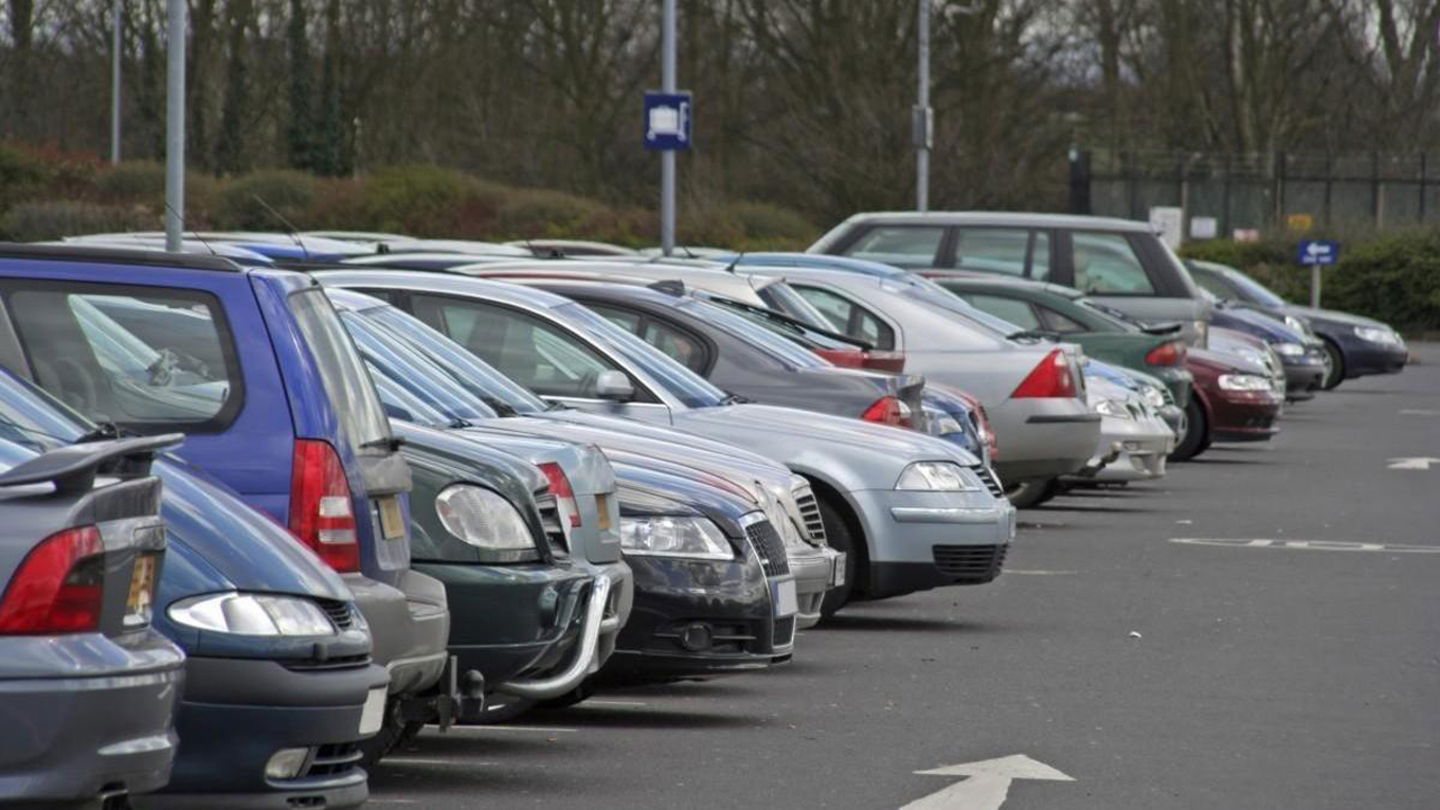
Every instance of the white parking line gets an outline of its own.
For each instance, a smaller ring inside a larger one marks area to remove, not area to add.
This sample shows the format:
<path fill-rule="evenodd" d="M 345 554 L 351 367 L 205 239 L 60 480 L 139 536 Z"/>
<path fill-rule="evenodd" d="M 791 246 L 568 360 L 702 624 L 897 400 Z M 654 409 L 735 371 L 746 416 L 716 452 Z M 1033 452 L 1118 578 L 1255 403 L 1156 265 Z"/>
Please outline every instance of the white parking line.
<path fill-rule="evenodd" d="M 1177 544 L 1238 548 L 1263 548 L 1291 550 L 1432 554 L 1440 554 L 1440 546 L 1318 540 L 1246 539 L 1216 538 L 1170 538 L 1169 542 Z"/>
<path fill-rule="evenodd" d="M 1004 569 L 1003 573 L 1007 575 L 1032 575 L 1041 576 L 1064 575 L 1071 575 L 1078 574 L 1078 571 L 1070 570 L 1028 570 Z"/>
<path fill-rule="evenodd" d="M 645 707 L 647 703 L 638 701 L 608 700 L 589 699 L 580 704 L 582 708 L 586 706 L 609 707 Z"/>

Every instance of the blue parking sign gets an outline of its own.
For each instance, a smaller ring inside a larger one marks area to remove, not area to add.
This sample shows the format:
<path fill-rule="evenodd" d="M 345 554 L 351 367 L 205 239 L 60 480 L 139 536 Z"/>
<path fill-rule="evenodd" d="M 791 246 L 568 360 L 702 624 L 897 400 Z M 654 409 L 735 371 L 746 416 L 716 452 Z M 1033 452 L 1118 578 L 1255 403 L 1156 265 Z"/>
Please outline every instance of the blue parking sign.
<path fill-rule="evenodd" d="M 1298 263 L 1303 266 L 1326 265 L 1333 265 L 1337 263 L 1340 250 L 1339 242 L 1318 240 L 1305 240 L 1300 242 L 1297 247 L 1297 255 Z"/>
<path fill-rule="evenodd" d="M 686 151 L 690 149 L 691 141 L 692 99 L 691 92 L 665 93 L 645 92 L 644 105 L 644 135 L 643 142 L 646 149 L 664 151 Z"/>

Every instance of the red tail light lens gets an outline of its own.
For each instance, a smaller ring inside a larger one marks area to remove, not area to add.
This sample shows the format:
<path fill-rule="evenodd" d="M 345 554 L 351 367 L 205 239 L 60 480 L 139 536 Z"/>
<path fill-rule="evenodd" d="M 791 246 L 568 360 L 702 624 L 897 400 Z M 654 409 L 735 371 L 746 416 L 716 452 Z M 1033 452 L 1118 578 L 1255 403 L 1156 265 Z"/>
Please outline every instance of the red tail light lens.
<path fill-rule="evenodd" d="M 1178 366 L 1184 363 L 1186 353 L 1185 344 L 1178 342 L 1168 342 L 1150 351 L 1146 356 L 1145 360 L 1147 364 L 1155 366 Z"/>
<path fill-rule="evenodd" d="M 537 465 L 549 481 L 550 491 L 556 498 L 562 511 L 568 515 L 569 524 L 573 529 L 582 526 L 582 521 L 570 482 L 559 464 L 554 462 L 548 462 Z"/>
<path fill-rule="evenodd" d="M 294 449 L 289 520 L 289 529 L 325 562 L 338 572 L 353 572 L 361 570 L 356 518 L 354 514 L 350 489 L 339 456 L 329 443 L 316 440 L 297 440 Z"/>
<path fill-rule="evenodd" d="M 894 373 L 903 373 L 905 366 L 905 356 L 904 352 L 888 351 L 873 351 L 865 352 L 864 367 L 875 370 L 886 371 Z"/>
<path fill-rule="evenodd" d="M 1062 349 L 1055 349 L 1048 354 L 1019 385 L 1012 394 L 1012 398 L 1072 398 L 1077 396 L 1078 388 L 1074 370 L 1068 357 Z"/>
<path fill-rule="evenodd" d="M 859 350 L 839 349 L 814 349 L 813 353 L 827 360 L 838 367 L 851 368 L 863 368 L 866 358 L 865 353 Z"/>
<path fill-rule="evenodd" d="M 14 635 L 55 634 L 93 632 L 99 629 L 103 596 L 104 549 L 97 527 L 87 526 L 67 530 L 51 535 L 29 553 L 12 578 L 0 603 L 0 634 Z"/>
<path fill-rule="evenodd" d="M 912 415 L 910 407 L 905 403 L 896 397 L 887 395 L 876 401 L 861 414 L 861 419 L 870 422 L 908 428 L 912 426 Z"/>

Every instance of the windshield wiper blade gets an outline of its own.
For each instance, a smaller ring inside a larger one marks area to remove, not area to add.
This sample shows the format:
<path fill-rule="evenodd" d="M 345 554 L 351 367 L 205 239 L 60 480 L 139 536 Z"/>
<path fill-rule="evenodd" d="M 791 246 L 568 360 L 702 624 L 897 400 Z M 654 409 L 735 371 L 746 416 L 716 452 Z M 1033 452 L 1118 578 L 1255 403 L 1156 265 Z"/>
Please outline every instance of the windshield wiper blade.
<path fill-rule="evenodd" d="M 513 417 L 519 415 L 519 411 L 507 402 L 492 396 L 484 395 L 479 398 L 501 417 L 506 418 Z"/>
<path fill-rule="evenodd" d="M 1056 333 L 1038 330 L 1022 330 L 1005 336 L 1010 340 L 1025 339 L 1052 340 L 1057 340 L 1058 336 Z"/>
<path fill-rule="evenodd" d="M 721 405 L 744 404 L 753 402 L 753 400 L 742 395 L 730 392 L 726 392 L 726 397 L 721 401 Z"/>
<path fill-rule="evenodd" d="M 368 449 L 384 449 L 390 452 L 396 452 L 405 444 L 405 440 L 401 437 L 389 437 L 385 438 L 375 439 L 359 444 L 358 448 L 363 450 Z"/>

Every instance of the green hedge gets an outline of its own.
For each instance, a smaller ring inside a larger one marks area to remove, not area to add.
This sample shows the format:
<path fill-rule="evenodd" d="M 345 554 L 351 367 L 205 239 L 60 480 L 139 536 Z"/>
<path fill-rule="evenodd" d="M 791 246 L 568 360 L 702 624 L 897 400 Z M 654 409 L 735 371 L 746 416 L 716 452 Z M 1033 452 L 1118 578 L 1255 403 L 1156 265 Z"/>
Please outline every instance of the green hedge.
<path fill-rule="evenodd" d="M 1440 330 L 1440 230 L 1428 229 L 1352 238 L 1343 242 L 1339 264 L 1322 271 L 1322 306 L 1378 319 L 1410 334 Z M 1254 243 L 1213 240 L 1187 244 L 1181 252 L 1188 257 L 1226 264 L 1245 271 L 1293 302 L 1308 303 L 1310 269 L 1296 266 L 1296 241 L 1272 239 Z"/>

